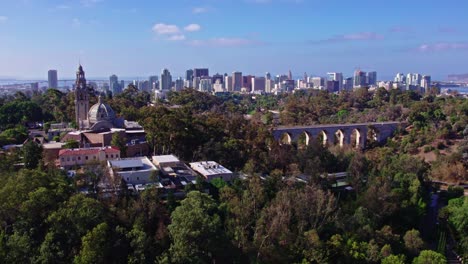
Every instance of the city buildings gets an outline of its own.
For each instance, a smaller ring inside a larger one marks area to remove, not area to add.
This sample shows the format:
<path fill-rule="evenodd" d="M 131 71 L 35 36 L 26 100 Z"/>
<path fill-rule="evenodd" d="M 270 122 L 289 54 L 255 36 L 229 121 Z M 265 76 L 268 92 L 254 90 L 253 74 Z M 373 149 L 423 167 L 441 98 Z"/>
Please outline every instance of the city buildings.
<path fill-rule="evenodd" d="M 117 95 L 121 93 L 123 88 L 121 85 L 121 83 L 119 83 L 118 78 L 116 75 L 111 75 L 109 78 L 109 86 L 113 96 Z"/>
<path fill-rule="evenodd" d="M 172 86 L 172 77 L 168 69 L 163 69 L 161 74 L 160 81 L 160 90 L 170 90 Z"/>
<path fill-rule="evenodd" d="M 373 71 L 367 73 L 367 77 L 366 79 L 367 83 L 365 83 L 369 86 L 376 86 L 377 82 L 377 72 Z"/>
<path fill-rule="evenodd" d="M 338 82 L 338 89 L 340 92 L 343 88 L 343 75 L 342 73 L 334 72 L 329 72 L 328 74 L 327 72 L 328 78 L 328 80 L 334 81 Z"/>
<path fill-rule="evenodd" d="M 159 86 L 158 76 L 150 76 L 149 79 L 149 85 L 151 90 L 156 90 Z"/>
<path fill-rule="evenodd" d="M 252 87 L 252 92 L 265 92 L 266 86 L 266 81 L 265 77 L 254 77 L 251 79 Z"/>
<path fill-rule="evenodd" d="M 233 85 L 233 91 L 237 92 L 241 91 L 241 90 L 243 83 L 242 72 L 233 72 L 232 81 Z"/>
<path fill-rule="evenodd" d="M 366 72 L 360 70 L 356 70 L 354 74 L 354 85 L 352 85 L 356 88 L 362 87 L 366 86 L 366 81 L 367 77 L 366 76 Z"/>
<path fill-rule="evenodd" d="M 57 70 L 49 70 L 48 73 L 48 88 L 58 89 L 58 77 Z"/>
<path fill-rule="evenodd" d="M 197 77 L 201 78 L 203 77 L 207 77 L 211 76 L 209 74 L 209 69 L 207 68 L 194 68 L 193 71 L 193 77 Z"/>

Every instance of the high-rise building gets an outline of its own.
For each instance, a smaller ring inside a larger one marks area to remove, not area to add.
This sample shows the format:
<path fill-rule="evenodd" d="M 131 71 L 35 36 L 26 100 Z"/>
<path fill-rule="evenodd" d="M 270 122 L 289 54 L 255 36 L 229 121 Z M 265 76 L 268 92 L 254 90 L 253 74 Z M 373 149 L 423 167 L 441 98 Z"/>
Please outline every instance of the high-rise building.
<path fill-rule="evenodd" d="M 353 89 L 353 78 L 351 77 L 344 79 L 343 84 L 343 89 L 349 91 Z"/>
<path fill-rule="evenodd" d="M 377 72 L 373 71 L 372 72 L 368 72 L 367 75 L 367 85 L 371 86 L 375 86 L 377 83 Z"/>
<path fill-rule="evenodd" d="M 339 82 L 338 83 L 338 85 L 340 92 L 343 88 L 343 77 L 342 73 L 334 72 L 329 72 L 328 74 L 327 72 L 328 78 L 328 80 L 335 81 Z"/>
<path fill-rule="evenodd" d="M 184 85 L 184 81 L 180 76 L 179 78 L 175 80 L 175 91 L 181 91 L 183 89 Z"/>
<path fill-rule="evenodd" d="M 399 83 L 406 83 L 406 78 L 403 73 L 397 73 L 397 74 L 394 79 L 394 82 Z"/>
<path fill-rule="evenodd" d="M 194 68 L 193 73 L 193 77 L 200 77 L 200 78 L 204 77 L 208 77 L 209 75 L 209 69 L 207 68 Z"/>
<path fill-rule="evenodd" d="M 362 87 L 366 86 L 366 72 L 360 70 L 356 70 L 354 74 L 354 87 Z"/>
<path fill-rule="evenodd" d="M 324 87 L 324 78 L 320 77 L 313 77 L 312 80 L 313 88 L 318 89 L 321 87 Z"/>
<path fill-rule="evenodd" d="M 206 78 L 201 78 L 200 81 L 199 87 L 199 91 L 204 92 L 211 92 L 212 90 L 212 79 L 208 77 L 204 77 Z"/>
<path fill-rule="evenodd" d="M 158 76 L 150 76 L 149 79 L 149 85 L 151 90 L 156 90 L 158 86 L 157 87 L 158 81 Z"/>
<path fill-rule="evenodd" d="M 251 81 L 252 85 L 252 92 L 258 92 L 256 91 L 264 92 L 266 88 L 266 78 L 264 77 L 252 77 Z"/>
<path fill-rule="evenodd" d="M 291 70 L 289 70 L 288 73 L 288 80 L 292 80 L 293 79 Z"/>
<path fill-rule="evenodd" d="M 245 76 L 243 76 L 243 81 L 242 88 L 245 88 L 247 92 L 250 92 L 252 89 L 252 78 L 256 77 L 255 76 L 249 75 Z"/>
<path fill-rule="evenodd" d="M 232 76 L 225 76 L 225 87 L 226 91 L 231 92 L 233 91 L 233 80 Z"/>
<path fill-rule="evenodd" d="M 171 89 L 172 83 L 172 77 L 168 69 L 163 69 L 161 74 L 160 81 L 160 90 L 167 90 Z"/>
<path fill-rule="evenodd" d="M 242 72 L 233 72 L 232 82 L 233 84 L 233 91 L 241 91 L 242 85 L 243 83 Z"/>
<path fill-rule="evenodd" d="M 266 79 L 265 86 L 265 92 L 267 93 L 271 93 L 274 88 L 274 80 L 270 79 Z"/>
<path fill-rule="evenodd" d="M 265 75 L 266 80 L 270 80 L 271 79 L 271 75 L 268 71 Z"/>
<path fill-rule="evenodd" d="M 111 75 L 109 78 L 109 86 L 111 91 L 114 96 L 119 94 L 121 93 L 123 88 L 120 84 L 116 75 Z"/>
<path fill-rule="evenodd" d="M 57 89 L 58 87 L 58 77 L 57 70 L 49 70 L 48 73 L 48 84 L 49 88 Z"/>
<path fill-rule="evenodd" d="M 220 84 L 223 84 L 224 82 L 224 76 L 218 73 L 212 76 L 212 82 L 213 84 L 216 83 L 217 80 L 219 80 Z"/>
<path fill-rule="evenodd" d="M 425 93 L 429 92 L 431 88 L 431 76 L 427 75 L 424 75 L 423 77 L 422 75 L 421 86 L 423 89 Z"/>
<path fill-rule="evenodd" d="M 188 81 L 192 82 L 194 74 L 194 70 L 190 69 L 188 71 L 187 69 L 185 76 L 185 80 Z"/>
<path fill-rule="evenodd" d="M 76 124 L 81 130 L 84 126 L 84 122 L 88 120 L 89 102 L 88 86 L 86 82 L 85 73 L 81 65 L 80 64 L 77 73 L 76 71 L 75 92 L 74 90 L 75 96 L 75 106 Z"/>

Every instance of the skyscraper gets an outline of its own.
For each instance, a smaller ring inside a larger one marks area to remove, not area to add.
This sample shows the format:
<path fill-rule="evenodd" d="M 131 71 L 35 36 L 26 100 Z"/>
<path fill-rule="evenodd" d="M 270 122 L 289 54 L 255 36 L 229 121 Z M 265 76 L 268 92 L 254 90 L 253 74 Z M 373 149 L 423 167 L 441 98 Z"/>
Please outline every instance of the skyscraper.
<path fill-rule="evenodd" d="M 397 73 L 396 77 L 394 78 L 394 82 L 399 83 L 404 83 L 406 82 L 406 78 L 403 73 Z"/>
<path fill-rule="evenodd" d="M 192 69 L 188 69 L 190 70 L 187 70 L 185 76 L 185 80 L 188 81 L 192 82 L 193 81 L 194 71 Z"/>
<path fill-rule="evenodd" d="M 427 75 L 424 75 L 423 77 L 422 75 L 421 86 L 423 89 L 425 93 L 429 92 L 429 91 L 431 87 L 431 76 Z"/>
<path fill-rule="evenodd" d="M 207 68 L 194 68 L 193 73 L 193 77 L 200 77 L 200 78 L 204 77 L 208 77 L 209 75 L 209 69 Z"/>
<path fill-rule="evenodd" d="M 225 76 L 225 87 L 226 91 L 231 92 L 233 91 L 233 80 L 232 76 Z"/>
<path fill-rule="evenodd" d="M 288 75 L 288 80 L 292 80 L 293 79 L 291 70 L 289 70 Z"/>
<path fill-rule="evenodd" d="M 243 82 L 242 73 L 243 72 L 233 72 L 232 83 L 233 81 L 233 91 L 240 91 L 242 87 Z"/>
<path fill-rule="evenodd" d="M 156 90 L 158 86 L 157 87 L 158 81 L 158 76 L 150 76 L 149 79 L 149 85 L 151 90 Z"/>
<path fill-rule="evenodd" d="M 212 88 L 212 79 L 208 77 L 209 78 L 205 77 L 206 78 L 201 78 L 200 81 L 199 87 L 199 91 L 204 92 L 211 92 Z"/>
<path fill-rule="evenodd" d="M 377 83 L 377 72 L 373 71 L 372 72 L 368 72 L 367 75 L 367 85 L 371 86 L 375 86 Z"/>
<path fill-rule="evenodd" d="M 354 74 L 354 87 L 362 87 L 366 86 L 366 72 L 364 72 L 360 70 L 356 70 Z"/>
<path fill-rule="evenodd" d="M 180 76 L 177 80 L 176 78 L 175 85 L 175 90 L 177 91 L 181 91 L 183 89 L 184 85 L 184 81 Z"/>
<path fill-rule="evenodd" d="M 343 77 L 342 73 L 334 72 L 329 72 L 328 74 L 327 72 L 328 78 L 329 80 L 338 82 L 338 85 L 340 92 L 343 88 Z"/>
<path fill-rule="evenodd" d="M 271 79 L 271 75 L 268 71 L 265 76 L 266 80 L 270 80 Z"/>
<path fill-rule="evenodd" d="M 58 79 L 57 70 L 49 70 L 48 73 L 48 84 L 49 88 L 57 89 L 58 87 Z"/>
<path fill-rule="evenodd" d="M 167 90 L 171 89 L 172 83 L 172 77 L 168 69 L 163 69 L 161 74 L 160 81 L 160 90 Z"/>
<path fill-rule="evenodd" d="M 266 87 L 266 81 L 265 77 L 252 77 L 251 81 L 252 85 L 252 92 L 264 92 Z"/>
<path fill-rule="evenodd" d="M 111 75 L 109 78 L 109 86 L 111 91 L 113 95 L 114 96 L 120 94 L 122 91 L 123 87 L 121 87 L 120 82 L 119 84 L 118 77 L 115 75 Z"/>

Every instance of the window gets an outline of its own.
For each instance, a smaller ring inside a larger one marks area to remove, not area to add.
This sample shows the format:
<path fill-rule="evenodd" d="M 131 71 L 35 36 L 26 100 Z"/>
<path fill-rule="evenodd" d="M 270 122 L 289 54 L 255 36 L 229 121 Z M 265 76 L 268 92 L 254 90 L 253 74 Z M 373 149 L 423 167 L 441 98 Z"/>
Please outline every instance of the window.
<path fill-rule="evenodd" d="M 71 158 L 67 157 L 67 161 L 70 161 L 70 159 Z"/>
<path fill-rule="evenodd" d="M 127 177 L 127 181 L 129 181 L 129 177 Z"/>
<path fill-rule="evenodd" d="M 111 158 L 113 158 L 113 154 L 111 154 Z"/>
<path fill-rule="evenodd" d="M 106 158 L 107 160 L 108 156 L 106 153 Z"/>
<path fill-rule="evenodd" d="M 139 180 L 139 177 L 137 177 L 137 180 Z"/>
<path fill-rule="evenodd" d="M 76 158 L 79 160 L 81 160 L 81 157 Z"/>
<path fill-rule="evenodd" d="M 85 159 L 88 160 L 88 156 L 85 156 Z"/>
<path fill-rule="evenodd" d="M 96 156 L 92 157 L 95 159 L 93 160 L 96 160 Z"/>

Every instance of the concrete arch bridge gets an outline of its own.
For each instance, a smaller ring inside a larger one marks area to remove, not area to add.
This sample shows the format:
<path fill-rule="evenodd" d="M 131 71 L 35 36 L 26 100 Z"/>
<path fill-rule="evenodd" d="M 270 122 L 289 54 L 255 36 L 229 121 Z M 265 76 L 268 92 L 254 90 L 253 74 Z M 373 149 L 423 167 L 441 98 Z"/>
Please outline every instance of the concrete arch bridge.
<path fill-rule="evenodd" d="M 313 140 L 318 140 L 323 144 L 327 146 L 334 145 L 338 145 L 342 147 L 346 145 L 350 145 L 353 147 L 364 149 L 371 142 L 376 142 L 380 143 L 385 142 L 388 138 L 392 136 L 397 129 L 403 123 L 397 122 L 374 122 L 370 123 L 342 124 L 315 125 L 309 126 L 283 126 L 272 129 L 274 138 L 282 144 L 292 144 L 293 142 L 307 146 Z"/>

